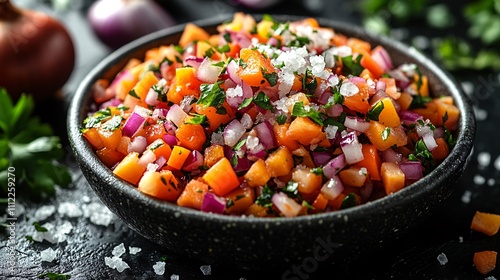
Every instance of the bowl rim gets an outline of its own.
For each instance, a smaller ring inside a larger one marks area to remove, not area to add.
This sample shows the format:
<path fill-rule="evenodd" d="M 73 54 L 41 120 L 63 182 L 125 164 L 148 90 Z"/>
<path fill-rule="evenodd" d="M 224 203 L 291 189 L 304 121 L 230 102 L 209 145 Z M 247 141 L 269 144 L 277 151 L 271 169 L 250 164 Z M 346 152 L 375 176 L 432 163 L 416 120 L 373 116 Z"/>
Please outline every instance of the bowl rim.
<path fill-rule="evenodd" d="M 426 55 L 414 48 L 385 36 L 372 33 L 359 26 L 330 19 L 317 17 L 320 26 L 332 27 L 336 32 L 344 34 L 348 32 L 350 37 L 360 37 L 384 45 L 388 45 L 400 51 L 417 64 L 423 65 L 443 83 L 448 90 L 461 114 L 457 128 L 458 132 L 455 146 L 445 160 L 438 165 L 435 169 L 418 181 L 397 192 L 376 200 L 353 207 L 336 211 L 293 217 L 265 218 L 260 217 L 223 215 L 203 212 L 156 199 L 139 192 L 137 188 L 115 176 L 110 169 L 102 163 L 80 133 L 81 125 L 85 116 L 86 104 L 89 103 L 91 86 L 118 61 L 124 60 L 131 54 L 147 45 L 166 37 L 181 33 L 187 23 L 181 24 L 155 32 L 135 40 L 114 51 L 93 67 L 81 82 L 71 100 L 68 108 L 67 121 L 68 138 L 74 154 L 81 168 L 83 164 L 95 169 L 95 173 L 103 179 L 115 178 L 116 182 L 112 183 L 116 191 L 145 205 L 159 209 L 165 213 L 172 213 L 188 216 L 193 219 L 212 220 L 241 224 L 264 225 L 274 224 L 312 222 L 322 222 L 329 219 L 346 219 L 362 217 L 377 208 L 386 211 L 402 205 L 404 201 L 421 196 L 437 187 L 438 183 L 450 173 L 458 168 L 465 168 L 470 158 L 475 134 L 475 118 L 470 100 L 461 87 L 452 75 L 438 66 L 435 62 Z M 226 14 L 191 22 L 203 28 L 212 27 L 232 18 L 233 14 Z M 305 16 L 285 15 L 270 15 L 279 21 L 292 21 L 306 18 Z M 257 20 L 263 17 L 258 14 L 250 14 Z"/>

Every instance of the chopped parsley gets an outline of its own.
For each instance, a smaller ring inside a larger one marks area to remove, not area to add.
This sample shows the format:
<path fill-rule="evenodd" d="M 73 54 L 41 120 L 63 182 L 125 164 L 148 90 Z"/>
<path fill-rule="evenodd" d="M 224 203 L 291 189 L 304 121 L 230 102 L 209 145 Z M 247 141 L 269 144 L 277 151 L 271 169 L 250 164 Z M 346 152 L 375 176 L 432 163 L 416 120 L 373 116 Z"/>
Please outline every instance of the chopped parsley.
<path fill-rule="evenodd" d="M 364 67 L 360 64 L 362 57 L 362 55 L 358 55 L 355 60 L 352 55 L 348 55 L 350 56 L 345 56 L 341 58 L 345 70 L 347 70 L 344 74 L 348 75 L 359 76 L 362 71 L 363 71 Z"/>
<path fill-rule="evenodd" d="M 44 227 L 39 224 L 39 222 L 33 222 L 32 225 L 34 226 L 36 231 L 39 232 L 46 232 L 48 231 L 47 228 Z"/>
<path fill-rule="evenodd" d="M 186 124 L 198 124 L 202 125 L 207 123 L 208 119 L 206 115 L 201 114 L 191 113 L 191 115 L 185 123 Z"/>
<path fill-rule="evenodd" d="M 356 206 L 357 205 L 356 201 L 356 197 L 354 193 L 349 193 L 343 200 L 340 208 L 343 209 L 344 209 Z"/>
<path fill-rule="evenodd" d="M 141 99 L 140 98 L 137 94 L 133 88 L 132 90 L 130 90 L 128 94 L 133 97 L 137 99 Z"/>
<path fill-rule="evenodd" d="M 313 174 L 318 175 L 323 175 L 323 168 L 321 167 L 315 167 L 317 168 L 313 168 L 310 170 Z"/>
<path fill-rule="evenodd" d="M 371 120 L 378 121 L 380 113 L 382 112 L 384 108 L 384 103 L 381 101 L 379 101 L 375 103 L 369 111 L 368 110 L 367 117 Z"/>
<path fill-rule="evenodd" d="M 251 98 L 245 98 L 242 103 L 238 106 L 238 110 L 248 107 L 252 102 L 253 101 L 253 97 L 249 97 Z"/>
<path fill-rule="evenodd" d="M 255 96 L 254 100 L 253 100 L 256 105 L 265 110 L 273 111 L 274 109 L 268 96 L 262 91 L 261 91 Z"/>
<path fill-rule="evenodd" d="M 435 162 L 432 154 L 428 149 L 424 142 L 420 138 L 415 144 L 415 152 L 409 155 L 408 159 L 412 161 L 416 161 L 419 160 L 424 168 L 424 172 L 427 173 L 431 171 L 434 167 L 435 166 Z"/>
<path fill-rule="evenodd" d="M 323 125 L 323 120 L 321 115 L 322 114 L 317 111 L 311 108 L 310 108 L 308 112 L 304 107 L 303 102 L 296 102 L 294 105 L 292 112 L 292 115 L 298 117 L 308 117 L 316 123 L 320 125 Z"/>
<path fill-rule="evenodd" d="M 110 131 L 114 131 L 119 128 L 123 119 L 123 117 L 121 116 L 113 116 L 113 117 L 104 123 L 103 123 L 101 127 L 103 130 Z"/>
<path fill-rule="evenodd" d="M 431 97 L 423 96 L 419 94 L 414 96 L 410 104 L 409 109 L 424 108 L 426 108 L 426 104 L 430 102 L 432 99 Z"/>
<path fill-rule="evenodd" d="M 283 188 L 282 191 L 290 197 L 293 198 L 295 198 L 299 196 L 298 189 L 298 182 L 296 182 L 292 180 L 293 181 L 289 181 Z"/>
<path fill-rule="evenodd" d="M 233 147 L 234 152 L 235 151 L 237 151 L 241 149 L 246 142 L 246 138 L 241 140 Z"/>
<path fill-rule="evenodd" d="M 276 116 L 276 122 L 280 125 L 281 125 L 285 124 L 287 120 L 287 116 L 283 114 L 279 114 L 281 115 Z"/>
<path fill-rule="evenodd" d="M 389 137 L 391 133 L 391 131 L 390 127 L 387 127 L 382 131 L 381 136 L 383 141 L 386 141 Z"/>
<path fill-rule="evenodd" d="M 95 127 L 95 128 L 100 126 L 102 121 L 103 121 L 111 117 L 111 111 L 108 107 L 106 108 L 98 111 L 93 114 L 93 115 L 86 118 L 83 123 L 84 123 L 86 129 Z"/>
<path fill-rule="evenodd" d="M 226 95 L 224 91 L 220 86 L 222 82 L 223 81 L 220 81 L 213 84 L 202 84 L 200 85 L 201 95 L 197 103 L 198 104 L 202 105 L 206 108 L 207 107 L 214 107 L 218 109 L 222 106 L 226 98 Z"/>
<path fill-rule="evenodd" d="M 262 190 L 262 192 L 260 196 L 256 199 L 256 204 L 260 205 L 261 206 L 269 208 L 272 207 L 272 200 L 271 200 L 274 193 L 272 189 L 267 185 L 265 185 Z"/>
<path fill-rule="evenodd" d="M 278 74 L 276 72 L 266 73 L 265 73 L 263 69 L 263 77 L 268 81 L 271 86 L 275 86 L 277 84 L 278 78 Z"/>

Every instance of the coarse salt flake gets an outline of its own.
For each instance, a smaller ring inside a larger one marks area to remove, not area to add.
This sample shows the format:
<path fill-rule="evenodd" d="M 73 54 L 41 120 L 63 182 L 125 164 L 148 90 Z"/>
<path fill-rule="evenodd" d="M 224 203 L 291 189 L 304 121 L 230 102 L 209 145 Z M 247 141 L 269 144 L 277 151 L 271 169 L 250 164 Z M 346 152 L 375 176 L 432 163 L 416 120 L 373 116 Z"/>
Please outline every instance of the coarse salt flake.
<path fill-rule="evenodd" d="M 448 260 L 447 256 L 443 253 L 440 253 L 437 257 L 437 259 L 441 265 L 443 265 L 447 264 Z"/>
<path fill-rule="evenodd" d="M 170 278 L 170 280 L 179 280 L 180 279 L 179 275 L 175 274 L 172 274 Z"/>
<path fill-rule="evenodd" d="M 109 267 L 113 269 L 115 269 L 119 272 L 123 272 L 125 269 L 130 268 L 128 264 L 122 260 L 122 258 L 115 256 L 111 257 L 105 257 L 105 264 Z"/>
<path fill-rule="evenodd" d="M 132 255 L 134 255 L 142 251 L 142 249 L 138 247 L 134 247 L 130 246 L 129 249 L 129 253 Z"/>
<path fill-rule="evenodd" d="M 56 252 L 51 248 L 47 248 L 47 249 L 40 252 L 41 261 L 44 262 L 52 262 L 56 257 Z"/>
<path fill-rule="evenodd" d="M 473 177 L 473 181 L 476 185 L 480 185 L 484 184 L 486 180 L 483 176 L 477 174 Z"/>
<path fill-rule="evenodd" d="M 70 202 L 62 202 L 64 203 L 60 203 L 57 212 L 58 210 L 58 214 L 62 216 L 66 216 L 70 218 L 73 218 L 82 216 L 83 214 L 82 210 L 75 204 Z"/>
<path fill-rule="evenodd" d="M 247 148 L 250 150 L 254 149 L 259 143 L 259 139 L 260 138 L 249 135 L 247 138 L 246 143 Z"/>
<path fill-rule="evenodd" d="M 232 88 L 228 88 L 226 91 L 226 95 L 231 98 L 238 97 L 242 97 L 243 95 L 243 90 L 241 86 L 239 85 L 235 86 L 237 87 Z"/>
<path fill-rule="evenodd" d="M 202 265 L 200 268 L 200 269 L 205 276 L 207 275 L 211 275 L 211 266 L 209 265 Z"/>
<path fill-rule="evenodd" d="M 490 153 L 486 152 L 479 152 L 477 156 L 477 160 L 480 167 L 486 167 L 490 164 L 491 158 L 491 157 Z"/>
<path fill-rule="evenodd" d="M 353 83 L 348 81 L 344 83 L 343 83 L 340 88 L 340 94 L 346 97 L 352 96 L 358 93 L 359 91 L 358 87 Z"/>
<path fill-rule="evenodd" d="M 471 199 L 472 193 L 473 192 L 469 191 L 466 190 L 463 194 L 461 198 L 462 202 L 467 204 L 470 203 Z"/>
<path fill-rule="evenodd" d="M 500 171 L 500 156 L 499 156 L 495 159 L 494 164 L 494 166 L 497 171 Z"/>
<path fill-rule="evenodd" d="M 489 276 L 484 279 L 486 280 L 496 280 L 498 279 L 493 276 Z"/>
<path fill-rule="evenodd" d="M 329 140 L 334 139 L 336 137 L 338 129 L 338 127 L 333 125 L 327 125 L 325 129 L 326 137 Z"/>
<path fill-rule="evenodd" d="M 163 275 L 165 272 L 165 262 L 159 261 L 160 262 L 156 262 L 156 263 L 153 267 L 155 274 L 159 275 Z"/>
<path fill-rule="evenodd" d="M 112 253 L 113 256 L 115 256 L 119 257 L 123 255 L 126 251 L 124 244 L 125 243 L 122 243 L 113 248 Z"/>
<path fill-rule="evenodd" d="M 330 75 L 328 71 L 325 70 L 325 60 L 323 56 L 317 55 L 316 56 L 312 56 L 308 59 L 311 65 L 311 72 L 313 76 L 318 77 L 323 79 L 327 79 Z"/>
<path fill-rule="evenodd" d="M 53 205 L 45 205 L 43 206 L 42 206 L 35 211 L 34 218 L 37 221 L 43 221 L 45 220 L 52 215 L 55 211 L 55 206 Z"/>

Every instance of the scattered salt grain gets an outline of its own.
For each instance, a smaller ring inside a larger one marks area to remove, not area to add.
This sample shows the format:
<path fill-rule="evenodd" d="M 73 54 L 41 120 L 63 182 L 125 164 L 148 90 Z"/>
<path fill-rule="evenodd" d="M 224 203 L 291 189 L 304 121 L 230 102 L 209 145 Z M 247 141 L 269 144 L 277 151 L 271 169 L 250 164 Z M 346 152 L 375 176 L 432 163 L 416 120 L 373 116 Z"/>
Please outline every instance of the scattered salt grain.
<path fill-rule="evenodd" d="M 496 170 L 500 171 L 500 156 L 499 156 L 495 159 L 494 164 L 494 166 Z"/>
<path fill-rule="evenodd" d="M 15 215 L 13 216 L 18 217 L 19 217 L 25 213 L 25 209 L 24 205 L 20 203 L 16 203 L 15 206 Z"/>
<path fill-rule="evenodd" d="M 348 81 L 348 82 L 343 83 L 340 88 L 340 94 L 346 97 L 352 96 L 358 93 L 359 92 L 359 88 L 354 84 L 353 83 Z"/>
<path fill-rule="evenodd" d="M 70 221 L 65 221 L 61 224 L 56 226 L 51 223 L 47 223 L 40 225 L 48 231 L 42 232 L 36 231 L 32 236 L 33 240 L 38 242 L 42 242 L 45 240 L 52 244 L 65 242 L 67 239 L 67 235 L 71 232 L 73 227 Z"/>
<path fill-rule="evenodd" d="M 490 164 L 491 160 L 491 156 L 490 153 L 486 152 L 479 152 L 477 156 L 477 160 L 480 167 L 486 167 Z"/>
<path fill-rule="evenodd" d="M 58 210 L 57 210 L 59 215 L 64 216 L 71 218 L 79 217 L 83 215 L 83 213 L 79 207 L 75 204 L 70 202 L 64 202 L 59 205 Z"/>
<path fill-rule="evenodd" d="M 55 206 L 53 205 L 44 205 L 37 209 L 34 214 L 34 219 L 37 221 L 43 221 L 45 220 L 52 215 L 55 211 Z"/>
<path fill-rule="evenodd" d="M 41 261 L 44 262 L 52 262 L 56 257 L 56 252 L 51 248 L 47 248 L 47 249 L 40 252 Z"/>
<path fill-rule="evenodd" d="M 488 112 L 485 110 L 480 108 L 474 107 L 474 110 L 475 116 L 478 121 L 482 121 L 487 119 L 488 115 Z"/>
<path fill-rule="evenodd" d="M 180 279 L 179 275 L 173 274 L 172 274 L 170 278 L 170 280 L 179 280 Z"/>
<path fill-rule="evenodd" d="M 165 272 L 165 262 L 160 261 L 158 262 L 154 265 L 153 266 L 154 272 L 158 275 L 163 275 Z"/>
<path fill-rule="evenodd" d="M 90 197 L 86 195 L 85 194 L 82 198 L 82 201 L 85 203 L 89 203 L 90 201 Z"/>
<path fill-rule="evenodd" d="M 462 236 L 459 236 L 458 238 L 458 242 L 461 243 L 463 243 L 463 239 L 464 240 Z"/>
<path fill-rule="evenodd" d="M 243 95 L 243 91 L 241 86 L 239 85 L 235 86 L 237 87 L 232 88 L 228 88 L 226 91 L 226 95 L 229 97 L 242 97 Z"/>
<path fill-rule="evenodd" d="M 473 192 L 469 191 L 466 190 L 463 194 L 461 198 L 462 202 L 467 204 L 470 203 L 471 199 L 472 193 Z"/>
<path fill-rule="evenodd" d="M 325 127 L 326 138 L 330 140 L 333 139 L 335 139 L 336 135 L 337 135 L 338 127 L 333 125 L 327 125 L 326 129 Z"/>
<path fill-rule="evenodd" d="M 480 175 L 475 175 L 473 178 L 473 182 L 477 185 L 481 185 L 485 183 L 485 181 L 486 181 L 484 177 Z"/>
<path fill-rule="evenodd" d="M 446 255 L 443 253 L 442 253 L 438 255 L 437 258 L 437 259 L 441 265 L 443 265 L 447 264 L 448 260 Z"/>
<path fill-rule="evenodd" d="M 484 279 L 486 280 L 496 280 L 498 279 L 493 276 L 489 276 Z"/>
<path fill-rule="evenodd" d="M 201 272 L 202 270 L 203 275 L 211 275 L 211 266 L 209 265 L 202 265 L 200 268 Z"/>
<path fill-rule="evenodd" d="M 224 140 L 223 135 L 222 133 L 212 133 L 211 140 L 211 144 L 214 145 L 222 145 L 224 144 Z"/>
<path fill-rule="evenodd" d="M 120 244 L 113 248 L 112 253 L 113 256 L 119 257 L 123 255 L 126 251 L 125 247 L 123 243 Z"/>
<path fill-rule="evenodd" d="M 487 181 L 487 185 L 490 186 L 494 186 L 496 182 L 494 178 L 489 178 Z"/>
<path fill-rule="evenodd" d="M 138 247 L 134 247 L 130 246 L 129 249 L 129 253 L 132 255 L 134 255 L 142 251 L 142 249 Z"/>
<path fill-rule="evenodd" d="M 246 280 L 246 278 L 240 277 L 240 279 L 238 280 Z"/>
<path fill-rule="evenodd" d="M 113 220 L 114 219 L 114 215 L 107 207 L 100 203 L 94 202 L 95 203 L 86 204 L 82 205 L 83 216 L 90 219 L 91 222 L 97 225 L 108 226 Z"/>
<path fill-rule="evenodd" d="M 128 264 L 121 259 L 120 257 L 114 256 L 112 257 L 105 257 L 105 264 L 109 267 L 113 269 L 115 269 L 119 272 L 123 272 L 125 269 L 130 268 Z"/>

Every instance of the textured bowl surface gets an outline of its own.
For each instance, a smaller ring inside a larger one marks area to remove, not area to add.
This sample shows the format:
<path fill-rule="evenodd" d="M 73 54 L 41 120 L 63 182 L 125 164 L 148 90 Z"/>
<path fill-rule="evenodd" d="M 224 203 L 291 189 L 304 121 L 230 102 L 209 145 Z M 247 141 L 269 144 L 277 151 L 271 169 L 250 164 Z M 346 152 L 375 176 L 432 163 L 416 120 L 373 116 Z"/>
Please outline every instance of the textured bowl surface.
<path fill-rule="evenodd" d="M 473 146 L 475 123 L 472 106 L 455 80 L 425 56 L 414 49 L 390 39 L 371 34 L 357 27 L 329 20 L 317 19 L 321 25 L 332 27 L 337 32 L 369 41 L 374 45 L 383 45 L 390 53 L 396 65 L 403 63 L 415 63 L 428 78 L 431 90 L 435 95 L 448 95 L 453 97 L 461 113 L 458 127 L 457 144 L 443 163 L 420 181 L 394 194 L 367 204 L 335 212 L 290 218 L 247 218 L 209 214 L 156 200 L 140 193 L 136 188 L 114 176 L 110 170 L 101 163 L 80 133 L 81 125 L 89 110 L 92 101 L 91 90 L 93 83 L 100 78 L 113 78 L 131 57 L 142 58 L 146 50 L 164 44 L 177 44 L 184 26 L 178 26 L 157 32 L 134 41 L 111 54 L 94 68 L 81 83 L 70 105 L 68 113 L 68 130 L 71 146 L 82 171 L 92 188 L 102 201 L 131 228 L 150 240 L 163 246 L 173 253 L 211 263 L 222 263 L 233 264 L 241 268 L 259 268 L 302 263 L 314 257 L 318 262 L 327 260 L 337 262 L 353 259 L 364 252 L 377 248 L 395 240 L 425 220 L 453 190 L 467 164 Z M 195 23 L 215 34 L 215 27 L 231 16 L 221 16 Z M 275 16 L 279 21 L 295 20 L 300 18 L 288 16 Z"/>

